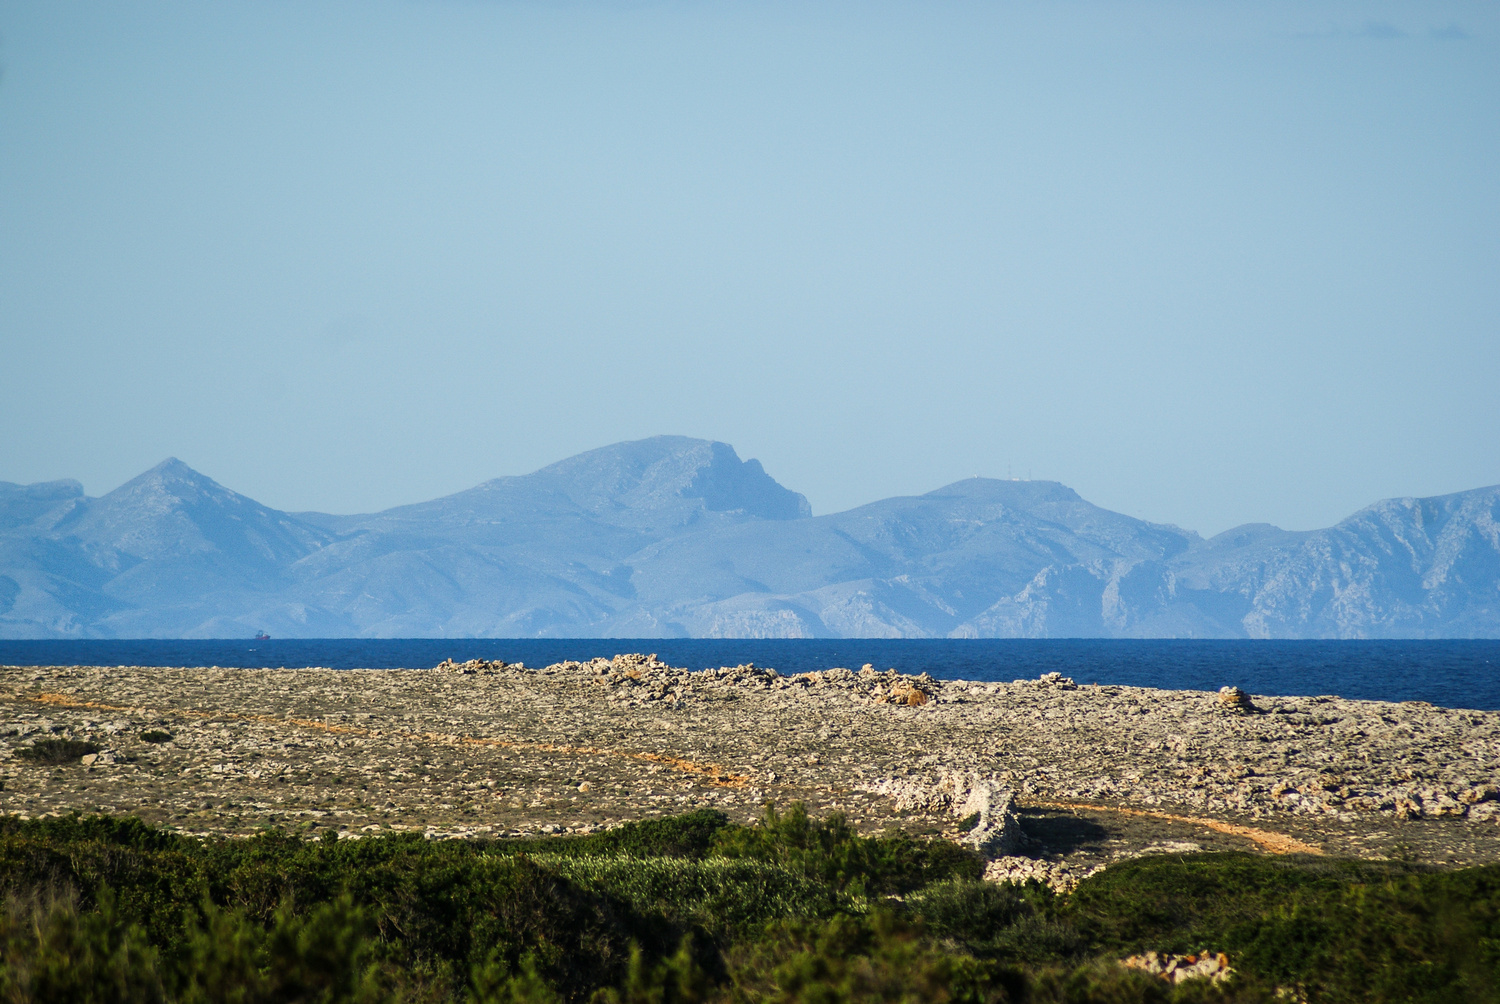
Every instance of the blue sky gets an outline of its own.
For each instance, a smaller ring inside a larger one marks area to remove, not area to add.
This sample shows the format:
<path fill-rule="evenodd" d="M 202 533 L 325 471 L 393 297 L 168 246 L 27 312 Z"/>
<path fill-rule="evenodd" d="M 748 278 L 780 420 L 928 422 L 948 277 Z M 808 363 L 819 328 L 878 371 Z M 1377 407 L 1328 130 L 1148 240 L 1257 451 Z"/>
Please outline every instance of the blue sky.
<path fill-rule="evenodd" d="M 1500 9 L 1490 3 L 1354 4 L 1105 3 L 439 2 L 8 3 L 0 21 L 0 480 L 77 478 L 98 495 L 170 454 L 276 508 L 355 512 L 429 498 L 620 440 L 667 432 L 726 440 L 826 512 L 979 474 L 1056 478 L 1102 506 L 1211 533 L 1251 520 L 1320 527 L 1382 496 L 1436 494 L 1500 482 Z"/>

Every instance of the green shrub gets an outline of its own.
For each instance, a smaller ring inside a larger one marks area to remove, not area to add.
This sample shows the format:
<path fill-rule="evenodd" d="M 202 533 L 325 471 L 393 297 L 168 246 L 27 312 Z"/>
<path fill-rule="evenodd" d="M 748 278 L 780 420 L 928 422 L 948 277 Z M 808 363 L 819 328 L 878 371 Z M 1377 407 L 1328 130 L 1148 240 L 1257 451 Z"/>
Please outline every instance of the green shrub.
<path fill-rule="evenodd" d="M 984 867 L 979 855 L 949 842 L 936 840 L 918 841 L 903 833 L 873 838 L 860 837 L 847 823 L 843 814 L 834 814 L 821 821 L 810 819 L 803 804 L 795 803 L 782 815 L 772 803 L 767 805 L 759 825 L 726 827 L 715 835 L 713 854 L 730 858 L 750 858 L 781 863 L 853 895 L 900 895 L 939 880 L 955 877 L 978 878 Z"/>
<path fill-rule="evenodd" d="M 776 863 L 754 860 L 714 859 L 587 857 L 556 857 L 535 855 L 531 860 L 582 887 L 620 899 L 639 915 L 656 914 L 676 925 L 701 928 L 718 937 L 745 933 L 774 919 L 790 917 L 825 917 L 839 911 L 861 912 L 868 907 L 863 899 L 840 893 L 798 871 Z"/>
<path fill-rule="evenodd" d="M 101 895 L 93 910 L 83 910 L 67 890 L 38 888 L 27 895 L 9 897 L 0 916 L 0 999 L 10 1002 L 75 1002 L 79 1004 L 154 1004 L 165 999 L 158 971 L 158 949 L 151 944 L 144 929 L 118 913 L 112 895 Z"/>
<path fill-rule="evenodd" d="M 91 742 L 70 739 L 46 738 L 35 741 L 32 745 L 21 747 L 14 752 L 16 757 L 36 763 L 50 765 L 59 765 L 77 762 L 82 756 L 100 752 L 100 747 Z"/>
<path fill-rule="evenodd" d="M 929 931 L 956 950 L 983 958 L 1030 962 L 1043 962 L 1080 957 L 1088 947 L 1076 926 L 1058 916 L 1059 903 L 1051 891 L 1037 882 L 1023 885 L 991 883 L 969 879 L 956 879 L 932 884 L 907 900 L 909 907 L 921 916 Z"/>
<path fill-rule="evenodd" d="M 539 969 L 534 957 L 528 955 L 522 957 L 517 967 L 508 966 L 502 959 L 492 958 L 472 970 L 469 989 L 465 996 L 466 1004 L 564 1004 L 561 994 Z M 632 956 L 632 963 L 639 954 L 638 949 Z"/>
<path fill-rule="evenodd" d="M 181 939 L 184 926 L 208 890 L 200 843 L 150 826 L 130 817 L 69 817 L 20 821 L 11 816 L 0 820 L 0 890 L 13 895 L 32 896 L 39 890 L 62 890 L 75 899 L 80 910 L 91 911 L 100 908 L 100 896 L 108 889 L 114 915 L 123 923 L 141 926 L 153 945 L 172 947 Z"/>
<path fill-rule="evenodd" d="M 231 1001 L 255 1004 L 291 1001 L 315 1001 L 321 1004 L 373 1004 L 400 996 L 400 982 L 383 979 L 379 944 L 372 936 L 373 928 L 368 914 L 343 897 L 300 914 L 287 910 L 280 911 L 268 928 L 250 921 L 241 913 L 208 907 L 201 923 L 194 925 L 184 949 L 167 975 L 178 991 L 173 998 L 187 1004 Z"/>
<path fill-rule="evenodd" d="M 1235 979 L 1217 983 L 1202 979 L 1187 980 L 1179 984 L 1173 984 L 1157 976 L 1123 967 L 1107 959 L 1069 967 L 1047 967 L 1036 972 L 1030 977 L 1026 999 L 1029 1004 L 1278 1004 L 1292 998 L 1278 995 L 1274 989 L 1255 980 Z"/>
<path fill-rule="evenodd" d="M 649 966 L 640 950 L 632 951 L 624 980 L 619 988 L 607 987 L 594 996 L 594 1004 L 697 1004 L 719 996 L 708 974 L 701 964 L 690 937 L 684 939 L 675 955 Z"/>
<path fill-rule="evenodd" d="M 1116 864 L 1062 898 L 1038 885 L 1002 886 L 976 881 L 978 859 L 958 847 L 902 837 L 860 837 L 839 817 L 818 821 L 795 805 L 752 826 L 732 826 L 718 813 L 694 813 L 585 837 L 509 842 L 428 841 L 411 834 L 352 840 L 308 839 L 273 830 L 249 839 L 197 840 L 120 817 L 0 818 L 0 1001 L 333 1002 L 519 1004 L 735 1004 L 739 1002 L 996 1001 L 1121 1004 L 1267 1001 L 1277 987 L 1292 988 L 1314 1003 L 1500 1001 L 1500 865 L 1438 873 L 1412 865 L 1219 854 L 1148 858 Z M 1112 961 L 1146 949 L 1184 953 L 1205 948 L 1227 951 L 1240 977 L 1220 985 L 1192 981 L 1175 986 Z"/>
<path fill-rule="evenodd" d="M 632 822 L 589 835 L 546 837 L 504 842 L 493 847 L 495 853 L 544 853 L 559 856 L 654 858 L 665 857 L 704 858 L 714 850 L 716 836 L 729 825 L 726 814 L 716 810 L 702 809 L 671 817 Z"/>
<path fill-rule="evenodd" d="M 282 909 L 301 910 L 343 894 L 371 916 L 376 936 L 388 945 L 393 959 L 415 976 L 440 982 L 456 980 L 487 961 L 514 967 L 528 954 L 546 974 L 573 993 L 611 981 L 624 971 L 632 939 L 647 941 L 654 950 L 663 950 L 677 940 L 664 924 L 634 915 L 628 905 L 606 894 L 590 893 L 526 856 L 487 854 L 485 845 L 453 841 L 432 842 L 413 835 L 330 842 L 305 840 L 271 831 L 245 841 L 220 841 L 206 849 L 213 859 L 214 901 L 236 907 L 264 924 Z"/>
<path fill-rule="evenodd" d="M 1018 998 L 1025 984 L 1019 973 L 941 949 L 923 936 L 921 929 L 890 910 L 879 910 L 866 917 L 836 917 L 823 921 L 783 921 L 770 926 L 758 939 L 738 945 L 730 955 L 729 968 L 733 1000 L 793 1002 L 809 1004 L 902 1001 L 942 1004 L 949 1002 L 985 1004 Z"/>
<path fill-rule="evenodd" d="M 1243 924 L 1267 915 L 1271 909 L 1299 898 L 1322 900 L 1356 884 L 1378 881 L 1410 870 L 1398 865 L 1307 857 L 1279 857 L 1236 853 L 1144 857 L 1116 864 L 1083 882 L 1071 899 L 1072 911 L 1094 942 L 1111 949 L 1131 952 L 1145 948 L 1188 953 L 1202 946 L 1196 939 L 1206 937 L 1218 943 Z"/>
<path fill-rule="evenodd" d="M 1217 854 L 1138 860 L 1117 865 L 1082 883 L 1063 912 L 1098 949 L 1122 954 L 1149 948 L 1181 953 L 1208 946 L 1229 953 L 1241 971 L 1268 984 L 1302 988 L 1311 1000 L 1335 1002 L 1451 1002 L 1500 1000 L 1500 865 L 1444 873 L 1418 870 L 1411 864 Z"/>

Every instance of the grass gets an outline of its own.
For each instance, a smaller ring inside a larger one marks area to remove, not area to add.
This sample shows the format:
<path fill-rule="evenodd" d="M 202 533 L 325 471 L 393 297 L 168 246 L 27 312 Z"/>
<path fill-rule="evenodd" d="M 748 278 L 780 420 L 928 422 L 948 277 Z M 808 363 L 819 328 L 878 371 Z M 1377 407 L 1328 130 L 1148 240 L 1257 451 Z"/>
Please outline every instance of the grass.
<path fill-rule="evenodd" d="M 1113 866 L 1061 898 L 1039 885 L 999 886 L 978 882 L 979 858 L 955 845 L 900 836 L 860 837 L 837 816 L 817 821 L 796 806 L 743 827 L 707 810 L 589 835 L 514 841 L 428 841 L 414 835 L 312 840 L 273 830 L 248 839 L 196 840 L 112 815 L 0 822 L 0 1001 L 260 1001 L 664 1004 L 772 1002 L 1100 1002 L 1273 1001 L 1301 995 L 1311 1002 L 1500 1002 L 1500 866 L 1438 873 L 1415 864 L 1210 854 L 1141 859 Z M 1239 976 L 1227 984 L 1169 983 L 1119 966 L 1114 960 L 1145 950 L 1184 952 L 1206 948 L 1228 952 Z"/>

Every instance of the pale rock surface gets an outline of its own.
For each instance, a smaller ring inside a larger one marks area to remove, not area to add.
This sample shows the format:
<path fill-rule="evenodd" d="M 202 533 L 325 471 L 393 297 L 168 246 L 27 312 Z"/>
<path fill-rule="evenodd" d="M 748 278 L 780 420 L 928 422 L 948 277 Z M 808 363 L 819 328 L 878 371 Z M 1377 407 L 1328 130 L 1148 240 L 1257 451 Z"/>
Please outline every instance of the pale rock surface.
<path fill-rule="evenodd" d="M 0 811 L 32 815 L 101 810 L 132 813 L 194 833 L 251 832 L 266 825 L 313 826 L 353 834 L 390 828 L 458 837 L 580 831 L 696 807 L 721 809 L 740 822 L 757 818 L 766 802 L 804 801 L 814 815 L 841 812 L 866 833 L 891 827 L 973 841 L 1017 869 L 1022 850 L 1077 873 L 1159 844 L 1167 852 L 1310 848 L 1361 857 L 1415 852 L 1436 865 L 1500 860 L 1500 713 L 1323 697 L 1255 696 L 1253 714 L 1226 706 L 1219 693 L 1079 685 L 1059 676 L 1005 683 L 951 681 L 841 668 L 789 676 L 752 664 L 691 672 L 642 653 L 534 668 L 502 663 L 447 663 L 435 670 L 301 670 L 134 667 L 0 667 Z M 44 769 L 14 754 L 45 736 L 89 741 L 107 751 L 90 763 Z M 978 816 L 967 838 L 958 822 Z"/>

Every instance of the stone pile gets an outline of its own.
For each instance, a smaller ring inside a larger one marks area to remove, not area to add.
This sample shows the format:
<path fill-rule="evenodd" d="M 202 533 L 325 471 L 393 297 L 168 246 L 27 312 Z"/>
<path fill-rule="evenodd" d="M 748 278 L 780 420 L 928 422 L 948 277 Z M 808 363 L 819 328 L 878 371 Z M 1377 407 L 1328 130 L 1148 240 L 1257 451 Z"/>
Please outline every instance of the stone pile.
<path fill-rule="evenodd" d="M 1253 713 L 1258 710 L 1247 693 L 1235 686 L 1224 686 L 1218 693 L 1218 699 L 1222 707 L 1226 710 L 1243 713 Z"/>
<path fill-rule="evenodd" d="M 1006 855 L 987 861 L 983 877 L 987 881 L 998 883 L 1025 884 L 1029 882 L 1037 882 L 1050 888 L 1056 893 L 1065 895 L 1072 892 L 1080 882 L 1103 869 L 1103 864 L 1084 865 L 1071 863 L 1065 860 L 1032 857 L 1020 855 Z"/>
<path fill-rule="evenodd" d="M 654 654 L 629 654 L 581 662 L 566 661 L 532 673 L 585 674 L 600 686 L 611 688 L 611 698 L 639 703 L 664 702 L 671 706 L 700 697 L 705 686 L 777 693 L 795 699 L 820 692 L 842 694 L 852 701 L 918 707 L 931 702 L 942 684 L 927 674 L 905 675 L 891 669 L 881 673 L 868 663 L 857 672 L 842 668 L 788 675 L 750 663 L 694 671 L 664 663 Z M 521 665 L 473 660 L 458 665 L 449 660 L 435 669 L 464 674 L 487 673 L 524 669 Z"/>
<path fill-rule="evenodd" d="M 434 667 L 435 671 L 456 673 L 462 675 L 469 675 L 482 674 L 491 675 L 502 672 L 508 669 L 525 669 L 524 664 L 520 663 L 510 664 L 503 661 L 491 661 L 479 659 L 471 659 L 461 663 L 457 663 L 450 658 Z"/>
<path fill-rule="evenodd" d="M 1123 966 L 1153 974 L 1175 984 L 1192 979 L 1206 979 L 1212 982 L 1219 982 L 1229 979 L 1233 972 L 1227 956 L 1220 952 L 1204 951 L 1187 955 L 1177 955 L 1147 951 L 1147 952 L 1120 960 Z"/>

